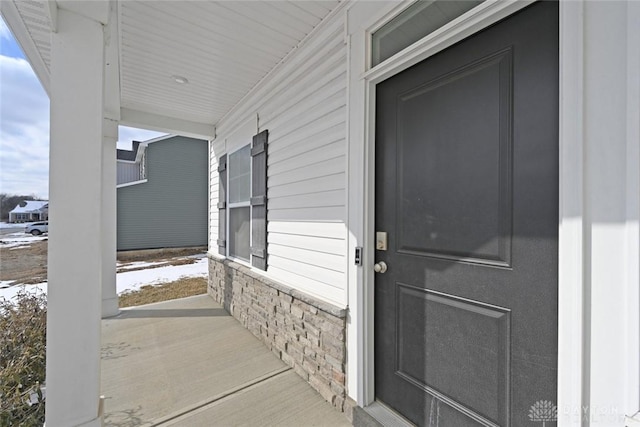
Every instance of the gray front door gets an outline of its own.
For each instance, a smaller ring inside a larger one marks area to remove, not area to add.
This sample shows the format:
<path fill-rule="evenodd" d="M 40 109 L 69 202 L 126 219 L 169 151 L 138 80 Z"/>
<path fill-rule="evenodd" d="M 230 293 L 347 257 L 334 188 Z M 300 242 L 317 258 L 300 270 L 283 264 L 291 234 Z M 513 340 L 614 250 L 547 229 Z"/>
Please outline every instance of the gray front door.
<path fill-rule="evenodd" d="M 482 425 L 503 426 L 554 425 L 557 381 L 558 142 L 558 4 L 540 1 L 378 85 L 376 93 L 376 231 L 388 232 L 388 250 L 376 250 L 376 261 L 386 262 L 389 271 L 375 276 L 375 397 L 418 425 L 465 427 Z"/>

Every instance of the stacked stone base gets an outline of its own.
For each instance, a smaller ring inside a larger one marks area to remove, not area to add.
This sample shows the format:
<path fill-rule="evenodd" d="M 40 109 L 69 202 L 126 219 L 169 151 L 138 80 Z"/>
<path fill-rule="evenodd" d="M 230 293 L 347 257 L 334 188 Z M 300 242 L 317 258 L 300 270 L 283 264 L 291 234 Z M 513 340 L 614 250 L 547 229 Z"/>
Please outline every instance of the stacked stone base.
<path fill-rule="evenodd" d="M 226 260 L 216 258 L 210 255 L 208 293 L 258 338 L 286 364 L 305 380 L 336 408 L 349 413 L 353 402 L 346 397 L 345 375 L 346 357 L 345 337 L 346 325 L 346 311 L 268 279 L 245 266 Z"/>

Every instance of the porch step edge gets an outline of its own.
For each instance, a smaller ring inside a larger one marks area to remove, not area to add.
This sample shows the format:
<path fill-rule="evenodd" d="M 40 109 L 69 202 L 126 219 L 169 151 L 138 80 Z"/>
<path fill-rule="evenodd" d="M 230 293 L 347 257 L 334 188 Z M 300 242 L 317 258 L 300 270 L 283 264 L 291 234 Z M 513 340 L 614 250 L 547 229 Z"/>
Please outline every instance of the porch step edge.
<path fill-rule="evenodd" d="M 384 427 L 414 427 L 414 424 L 410 422 L 400 415 L 382 403 L 377 401 L 362 409 L 369 415 L 380 425 Z"/>
<path fill-rule="evenodd" d="M 192 412 L 230 396 L 243 390 L 282 374 L 293 369 L 288 367 L 283 367 L 235 387 L 225 391 L 219 394 L 195 404 L 190 405 L 165 416 L 151 421 L 151 426 L 160 426 L 176 419 L 184 416 Z"/>

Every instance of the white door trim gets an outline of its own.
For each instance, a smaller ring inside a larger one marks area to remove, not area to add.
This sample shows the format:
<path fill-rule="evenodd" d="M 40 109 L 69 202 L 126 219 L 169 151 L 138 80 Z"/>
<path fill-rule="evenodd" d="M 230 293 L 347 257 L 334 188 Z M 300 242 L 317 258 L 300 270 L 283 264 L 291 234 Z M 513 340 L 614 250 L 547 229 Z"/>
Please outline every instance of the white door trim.
<path fill-rule="evenodd" d="M 559 151 L 559 237 L 558 318 L 558 408 L 583 408 L 583 365 L 585 349 L 583 345 L 585 333 L 583 323 L 585 300 L 583 284 L 584 262 L 584 197 L 585 185 L 584 179 L 583 90 L 584 65 L 583 39 L 584 19 L 582 1 L 573 2 L 560 2 L 560 54 L 559 69 L 560 73 L 559 92 Z M 558 410 L 559 425 L 575 424 L 575 417 L 562 415 L 570 411 Z"/>
<path fill-rule="evenodd" d="M 349 225 L 350 236 L 349 255 L 350 259 L 349 288 L 351 320 L 349 327 L 349 344 L 353 358 L 349 362 L 349 372 L 357 372 L 349 376 L 350 396 L 356 400 L 359 406 L 366 406 L 374 402 L 374 347 L 373 338 L 374 304 L 373 291 L 374 275 L 372 267 L 375 261 L 373 247 L 374 225 L 374 189 L 375 85 L 380 82 L 529 5 L 531 1 L 487 1 L 371 70 L 367 69 L 369 61 L 369 42 L 371 31 L 390 19 L 402 9 L 397 4 L 385 7 L 355 6 L 349 9 L 348 32 L 350 37 L 349 126 Z M 582 153 L 582 91 L 581 80 L 584 66 L 582 55 L 583 1 L 560 1 L 560 138 L 559 287 L 559 311 L 558 408 L 578 408 L 582 407 L 583 369 L 583 272 L 584 264 L 582 212 L 582 196 L 584 192 Z M 364 246 L 364 268 L 355 267 L 352 259 L 355 246 Z"/>

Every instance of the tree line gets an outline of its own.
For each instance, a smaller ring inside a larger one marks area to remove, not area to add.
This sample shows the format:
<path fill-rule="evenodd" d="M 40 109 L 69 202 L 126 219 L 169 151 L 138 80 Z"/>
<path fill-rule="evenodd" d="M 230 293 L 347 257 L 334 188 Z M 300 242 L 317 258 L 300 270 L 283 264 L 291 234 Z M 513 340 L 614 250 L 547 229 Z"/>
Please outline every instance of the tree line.
<path fill-rule="evenodd" d="M 46 200 L 33 195 L 17 195 L 2 193 L 0 193 L 0 221 L 8 221 L 9 217 L 9 212 L 17 206 L 25 201 L 29 201 Z"/>

